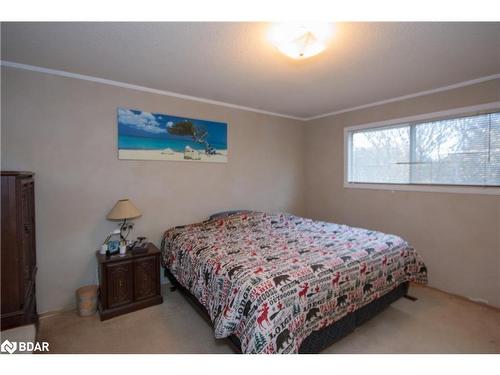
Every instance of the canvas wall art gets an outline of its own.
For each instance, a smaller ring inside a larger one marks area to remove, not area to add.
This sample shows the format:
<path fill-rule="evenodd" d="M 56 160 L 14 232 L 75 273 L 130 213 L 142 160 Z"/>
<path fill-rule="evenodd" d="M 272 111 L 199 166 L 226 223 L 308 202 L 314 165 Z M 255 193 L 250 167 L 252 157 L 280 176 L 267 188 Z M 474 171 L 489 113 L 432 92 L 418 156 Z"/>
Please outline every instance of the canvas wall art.
<path fill-rule="evenodd" d="M 117 112 L 118 128 L 118 151 L 119 159 L 130 160 L 159 160 L 213 162 L 227 162 L 228 147 L 227 142 L 227 123 L 187 118 L 123 108 L 118 108 Z"/>

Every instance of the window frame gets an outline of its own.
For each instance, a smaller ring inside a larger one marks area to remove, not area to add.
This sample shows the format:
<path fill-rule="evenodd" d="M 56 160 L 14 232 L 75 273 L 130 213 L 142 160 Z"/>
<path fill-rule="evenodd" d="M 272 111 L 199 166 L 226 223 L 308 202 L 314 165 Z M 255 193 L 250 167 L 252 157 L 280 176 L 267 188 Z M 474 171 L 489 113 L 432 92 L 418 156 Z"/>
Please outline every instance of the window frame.
<path fill-rule="evenodd" d="M 408 125 L 414 123 L 441 120 L 460 117 L 483 114 L 495 111 L 500 111 L 500 101 L 478 105 L 456 108 L 448 110 L 383 121 L 350 126 L 344 128 L 344 188 L 367 189 L 399 191 L 433 192 L 456 193 L 482 194 L 491 195 L 500 195 L 500 186 L 449 185 L 441 184 L 395 183 L 381 183 L 349 182 L 348 180 L 351 156 L 352 151 L 350 147 L 351 135 L 353 131 L 368 129 L 380 129 Z"/>

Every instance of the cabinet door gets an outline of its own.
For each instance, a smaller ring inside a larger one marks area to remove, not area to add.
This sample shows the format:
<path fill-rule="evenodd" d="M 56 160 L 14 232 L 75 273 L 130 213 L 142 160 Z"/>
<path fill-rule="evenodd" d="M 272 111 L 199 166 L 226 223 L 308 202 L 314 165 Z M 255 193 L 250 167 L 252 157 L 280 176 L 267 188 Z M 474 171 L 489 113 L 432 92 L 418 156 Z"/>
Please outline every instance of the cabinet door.
<path fill-rule="evenodd" d="M 141 258 L 134 261 L 135 289 L 135 299 L 136 301 L 152 297 L 158 294 L 157 287 L 158 289 L 158 276 L 157 257 L 153 256 Z"/>
<path fill-rule="evenodd" d="M 107 287 L 107 308 L 112 308 L 127 304 L 133 301 L 133 274 L 132 261 L 124 261 L 117 263 L 113 263 L 105 265 L 106 269 Z"/>
<path fill-rule="evenodd" d="M 32 179 L 23 179 L 21 182 L 21 235 L 22 257 L 23 261 L 23 271 L 25 283 L 26 293 L 28 292 L 27 288 L 31 281 L 36 263 L 35 242 L 34 213 L 34 183 Z"/>
<path fill-rule="evenodd" d="M 31 228 L 30 234 L 31 236 L 30 256 L 31 268 L 32 271 L 36 266 L 36 246 L 35 213 L 35 195 L 34 182 L 32 178 L 30 184 L 29 182 L 28 194 L 30 202 L 29 203 L 29 220 Z"/>

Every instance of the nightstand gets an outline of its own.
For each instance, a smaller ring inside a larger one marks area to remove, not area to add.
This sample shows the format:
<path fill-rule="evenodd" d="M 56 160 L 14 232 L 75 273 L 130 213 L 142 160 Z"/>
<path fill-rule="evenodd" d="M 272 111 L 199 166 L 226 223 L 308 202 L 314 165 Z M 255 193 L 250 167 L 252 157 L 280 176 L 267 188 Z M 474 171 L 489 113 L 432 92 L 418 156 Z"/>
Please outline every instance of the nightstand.
<path fill-rule="evenodd" d="M 113 255 L 109 257 L 102 255 L 97 252 L 97 256 L 99 277 L 99 302 L 98 306 L 101 320 L 106 320 L 113 317 L 154 305 L 160 304 L 164 301 L 161 295 L 160 278 L 160 250 L 153 244 L 149 242 L 147 252 L 135 254 L 129 251 L 124 255 Z"/>

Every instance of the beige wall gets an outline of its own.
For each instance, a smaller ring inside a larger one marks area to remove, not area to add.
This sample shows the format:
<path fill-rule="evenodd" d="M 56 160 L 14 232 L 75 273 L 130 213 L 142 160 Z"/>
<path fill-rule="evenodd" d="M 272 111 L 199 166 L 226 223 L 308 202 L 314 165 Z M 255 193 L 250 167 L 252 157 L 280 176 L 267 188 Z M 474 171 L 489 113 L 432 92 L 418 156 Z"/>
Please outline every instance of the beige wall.
<path fill-rule="evenodd" d="M 500 79 L 467 87 L 328 117 L 305 123 L 306 177 L 305 199 L 306 215 L 314 218 L 384 231 L 400 235 L 405 238 L 420 252 L 428 266 L 431 286 L 464 296 L 485 300 L 494 305 L 500 306 L 500 196 L 463 194 L 411 192 L 380 190 L 365 190 L 344 188 L 344 162 L 343 127 L 428 113 L 500 100 Z"/>
<path fill-rule="evenodd" d="M 95 250 L 106 235 L 116 224 L 106 221 L 104 217 L 118 199 L 129 196 L 144 215 L 136 221 L 135 235 L 144 234 L 158 244 L 163 231 L 172 226 L 203 220 L 212 212 L 241 208 L 290 212 L 303 215 L 303 128 L 300 122 L 245 111 L 114 87 L 102 84 L 2 67 L 2 135 L 1 169 L 28 170 L 36 172 L 36 212 L 38 267 L 37 288 L 39 311 L 57 310 L 73 304 L 75 288 L 95 281 Z M 116 110 L 118 106 L 183 116 L 228 122 L 229 160 L 228 164 L 152 161 L 120 161 L 117 157 L 117 137 Z"/>
<path fill-rule="evenodd" d="M 115 224 L 105 220 L 106 214 L 118 198 L 130 197 L 144 214 L 137 221 L 133 235 L 144 234 L 158 244 L 162 231 L 171 226 L 202 220 L 215 211 L 238 208 L 290 212 L 320 219 L 395 233 L 408 239 L 423 256 L 429 268 L 431 285 L 461 295 L 485 300 L 500 307 L 500 196 L 349 189 L 343 188 L 343 127 L 352 125 L 403 117 L 500 100 L 500 80 L 302 123 L 292 120 L 68 78 L 2 67 L 1 169 L 22 169 L 36 171 L 37 244 L 38 248 L 38 304 L 41 312 L 72 306 L 74 289 L 84 284 L 95 282 L 95 249 Z M 229 163 L 219 164 L 148 161 L 118 161 L 116 146 L 116 110 L 120 106 L 191 117 L 229 122 Z"/>

